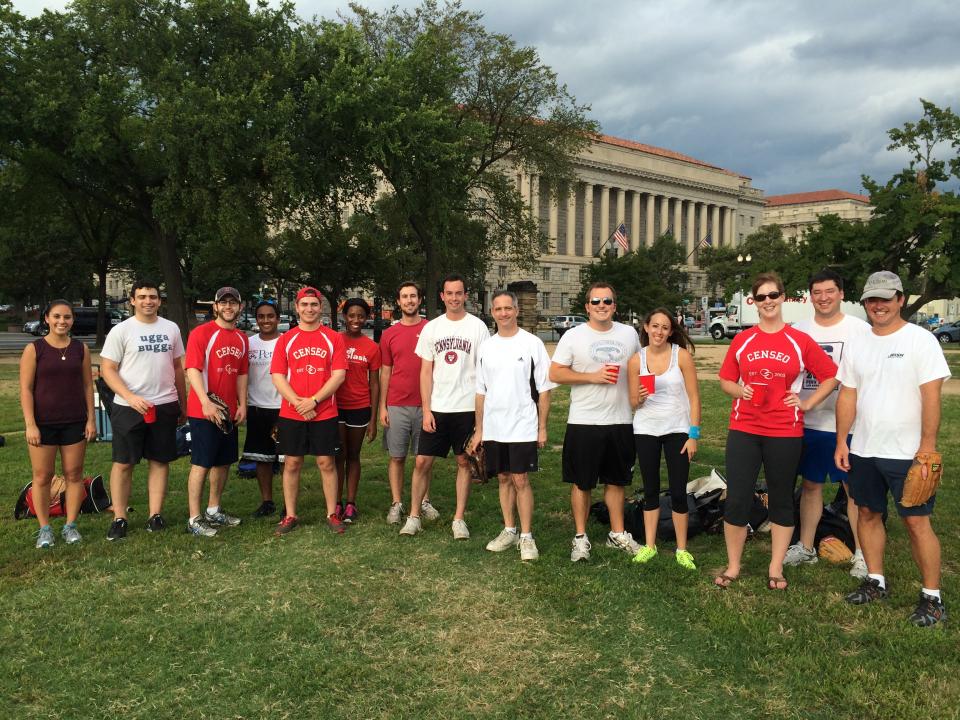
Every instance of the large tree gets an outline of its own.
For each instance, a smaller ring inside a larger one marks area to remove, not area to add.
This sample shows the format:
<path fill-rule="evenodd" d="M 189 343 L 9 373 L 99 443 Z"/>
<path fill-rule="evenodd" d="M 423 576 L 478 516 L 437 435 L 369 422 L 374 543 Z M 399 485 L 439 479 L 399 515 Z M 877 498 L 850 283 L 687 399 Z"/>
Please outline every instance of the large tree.
<path fill-rule="evenodd" d="M 361 29 L 372 57 L 372 120 L 367 128 L 372 162 L 397 199 L 417 247 L 424 259 L 426 288 L 434 288 L 443 271 L 460 268 L 443 268 L 444 248 L 459 243 L 465 220 L 482 222 L 485 234 L 479 257 L 503 256 L 519 268 L 531 268 L 548 243 L 520 195 L 516 179 L 518 170 L 539 174 L 552 193 L 573 180 L 572 157 L 586 146 L 597 127 L 532 48 L 518 47 L 510 37 L 485 30 L 479 13 L 463 10 L 458 3 L 441 4 L 428 0 L 414 10 L 391 9 L 378 14 L 354 4 L 348 21 Z M 427 292 L 428 309 L 433 313 L 438 299 L 434 292 Z"/>

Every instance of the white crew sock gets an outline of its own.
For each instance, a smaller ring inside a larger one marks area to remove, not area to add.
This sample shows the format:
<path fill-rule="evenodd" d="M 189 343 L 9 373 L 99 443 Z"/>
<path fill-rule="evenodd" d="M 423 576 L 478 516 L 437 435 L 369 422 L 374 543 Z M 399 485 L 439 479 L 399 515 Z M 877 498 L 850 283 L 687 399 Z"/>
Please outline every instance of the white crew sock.
<path fill-rule="evenodd" d="M 925 587 L 922 587 L 922 593 L 926 595 L 934 598 L 938 600 L 938 601 L 942 601 L 941 593 L 939 589 L 929 589 Z"/>
<path fill-rule="evenodd" d="M 870 573 L 867 577 L 878 581 L 881 589 L 886 589 L 885 576 L 881 574 Z"/>

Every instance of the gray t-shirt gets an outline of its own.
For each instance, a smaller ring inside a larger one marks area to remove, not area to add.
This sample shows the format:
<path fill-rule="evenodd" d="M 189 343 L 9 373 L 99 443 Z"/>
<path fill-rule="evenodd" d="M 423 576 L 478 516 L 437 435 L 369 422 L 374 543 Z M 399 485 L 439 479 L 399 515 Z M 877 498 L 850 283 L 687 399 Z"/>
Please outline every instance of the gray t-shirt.
<path fill-rule="evenodd" d="M 144 323 L 132 317 L 113 327 L 107 336 L 100 356 L 118 363 L 120 377 L 131 392 L 156 405 L 169 403 L 179 400 L 175 383 L 175 364 L 184 354 L 184 347 L 178 325 L 160 316 L 152 323 Z M 117 405 L 130 406 L 119 394 L 113 399 Z"/>
<path fill-rule="evenodd" d="M 595 330 L 588 324 L 581 325 L 567 331 L 558 342 L 552 360 L 559 365 L 566 366 L 577 372 L 586 373 L 593 372 L 608 364 L 618 365 L 620 370 L 617 384 L 576 384 L 571 386 L 568 424 L 598 425 L 631 424 L 633 415 L 629 400 L 626 370 L 628 360 L 640 350 L 639 336 L 632 327 L 614 321 L 610 330 L 603 332 Z"/>

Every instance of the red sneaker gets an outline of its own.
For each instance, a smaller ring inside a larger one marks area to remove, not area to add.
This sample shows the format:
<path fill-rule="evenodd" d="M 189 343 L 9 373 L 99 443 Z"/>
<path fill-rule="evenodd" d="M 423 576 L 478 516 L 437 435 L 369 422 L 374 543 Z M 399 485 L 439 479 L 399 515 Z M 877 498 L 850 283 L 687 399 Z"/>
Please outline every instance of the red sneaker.
<path fill-rule="evenodd" d="M 289 533 L 299 526 L 299 519 L 295 516 L 286 515 L 279 523 L 275 531 L 275 535 L 281 536 Z"/>
<path fill-rule="evenodd" d="M 342 519 L 344 523 L 350 524 L 356 521 L 359 515 L 358 510 L 355 504 L 356 503 L 348 502 L 345 507 Z"/>
<path fill-rule="evenodd" d="M 338 534 L 344 534 L 346 527 L 339 517 L 335 514 L 328 515 L 327 522 L 328 526 L 331 531 Z"/>
<path fill-rule="evenodd" d="M 344 515 L 344 508 L 342 503 L 339 500 L 336 504 L 334 513 L 338 519 L 343 519 Z"/>

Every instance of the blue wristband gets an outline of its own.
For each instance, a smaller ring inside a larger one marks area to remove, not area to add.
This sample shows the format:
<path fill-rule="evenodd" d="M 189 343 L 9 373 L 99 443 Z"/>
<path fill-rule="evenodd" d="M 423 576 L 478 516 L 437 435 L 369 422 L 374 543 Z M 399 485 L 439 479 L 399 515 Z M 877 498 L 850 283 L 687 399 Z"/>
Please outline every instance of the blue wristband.
<path fill-rule="evenodd" d="M 700 439 L 700 426 L 690 426 L 688 435 L 689 439 L 697 440 Z"/>

